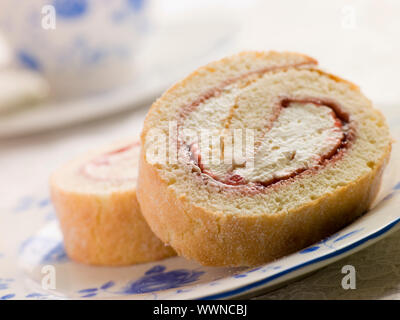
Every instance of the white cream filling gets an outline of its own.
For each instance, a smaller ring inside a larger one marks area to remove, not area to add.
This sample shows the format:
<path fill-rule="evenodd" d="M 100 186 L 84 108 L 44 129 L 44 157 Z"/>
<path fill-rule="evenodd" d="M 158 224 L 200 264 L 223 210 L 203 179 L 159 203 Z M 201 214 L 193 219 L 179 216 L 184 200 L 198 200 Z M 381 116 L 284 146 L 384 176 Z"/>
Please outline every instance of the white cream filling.
<path fill-rule="evenodd" d="M 249 182 L 262 182 L 286 177 L 297 171 L 313 167 L 319 164 L 322 156 L 328 155 L 339 146 L 344 134 L 341 128 L 336 125 L 336 118 L 331 108 L 310 103 L 293 102 L 288 106 L 281 109 L 278 117 L 273 123 L 270 129 L 266 128 L 261 140 L 252 142 L 248 132 L 241 131 L 243 141 L 239 148 L 234 144 L 233 149 L 236 153 L 226 146 L 227 138 L 232 139 L 233 132 L 224 127 L 227 118 L 232 111 L 239 91 L 235 86 L 227 87 L 221 95 L 210 99 L 200 105 L 185 118 L 182 133 L 190 130 L 191 134 L 187 134 L 182 138 L 188 146 L 194 145 L 192 151 L 201 157 L 200 161 L 203 171 L 223 181 L 227 176 L 239 175 Z M 252 128 L 251 119 L 246 126 Z M 272 118 L 272 106 L 268 116 Z M 260 137 L 259 133 L 254 133 L 253 137 Z M 235 137 L 234 141 L 242 140 Z M 207 139 L 202 138 L 208 135 Z"/>
<path fill-rule="evenodd" d="M 82 168 L 83 172 L 86 176 L 96 180 L 123 181 L 127 180 L 136 181 L 138 174 L 138 165 L 140 149 L 140 145 L 132 145 L 132 146 L 122 151 L 115 150 L 117 152 L 111 151 L 99 156 L 87 163 Z"/>
<path fill-rule="evenodd" d="M 327 155 L 337 148 L 343 137 L 343 131 L 335 125 L 336 120 L 333 116 L 332 111 L 329 107 L 323 106 L 319 106 L 309 103 L 292 103 L 289 107 L 283 108 L 279 117 L 271 129 L 266 134 L 255 154 L 254 165 L 247 165 L 243 168 L 234 169 L 234 173 L 241 175 L 248 181 L 268 181 L 285 177 L 300 169 L 306 169 L 311 168 L 319 164 L 322 156 Z"/>

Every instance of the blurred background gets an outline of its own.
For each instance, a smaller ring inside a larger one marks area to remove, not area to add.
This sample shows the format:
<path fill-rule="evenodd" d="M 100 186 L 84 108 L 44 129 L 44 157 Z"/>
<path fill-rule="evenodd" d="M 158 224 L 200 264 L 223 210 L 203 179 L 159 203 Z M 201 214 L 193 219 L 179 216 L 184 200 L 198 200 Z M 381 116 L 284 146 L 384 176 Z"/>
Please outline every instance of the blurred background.
<path fill-rule="evenodd" d="M 24 192 L 47 189 L 47 179 L 52 170 L 76 154 L 116 139 L 137 135 L 149 106 L 165 89 L 197 67 L 212 60 L 244 50 L 285 50 L 302 52 L 318 59 L 322 68 L 359 84 L 364 93 L 385 113 L 390 124 L 399 121 L 400 91 L 398 87 L 400 70 L 400 2 L 395 0 L 340 0 L 336 1 L 304 0 L 263 1 L 259 0 L 113 0 L 2 0 L 0 4 L 0 135 L 1 197 L 7 199 L 0 206 L 7 206 Z"/>
<path fill-rule="evenodd" d="M 199 66 L 216 59 L 244 50 L 257 50 L 296 51 L 310 55 L 319 61 L 321 68 L 358 84 L 362 90 L 386 116 L 395 140 L 400 138 L 400 91 L 398 78 L 400 74 L 400 0 L 390 0 L 175 0 L 0 0 L 0 199 L 0 251 L 11 251 L 17 244 L 13 239 L 23 239 L 43 227 L 43 222 L 55 219 L 48 192 L 48 178 L 53 170 L 76 155 L 110 142 L 139 135 L 148 107 L 169 86 Z M 397 295 L 398 261 L 396 253 L 397 237 L 389 245 L 385 242 L 373 252 L 367 250 L 360 260 L 365 271 L 363 281 L 368 283 L 365 288 L 344 294 L 335 279 L 341 275 L 334 265 L 310 280 L 277 292 L 269 297 L 355 297 L 359 292 L 361 298 L 380 296 L 393 291 Z M 14 260 L 4 257 L 0 266 L 9 270 L 15 270 Z M 381 289 L 386 283 L 388 290 Z"/>

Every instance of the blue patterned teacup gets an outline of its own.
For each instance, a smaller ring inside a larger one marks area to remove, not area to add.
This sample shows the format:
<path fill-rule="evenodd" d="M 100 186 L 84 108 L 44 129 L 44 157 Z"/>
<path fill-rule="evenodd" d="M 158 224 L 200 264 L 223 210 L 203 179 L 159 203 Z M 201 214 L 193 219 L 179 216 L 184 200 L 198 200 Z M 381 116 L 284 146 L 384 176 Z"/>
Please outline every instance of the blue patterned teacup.
<path fill-rule="evenodd" d="M 15 53 L 16 61 L 27 67 L 41 72 L 48 80 L 55 96 L 75 96 L 110 89 L 128 82 L 133 77 L 133 58 L 138 48 L 139 41 L 144 30 L 145 14 L 143 0 L 1 0 L 0 5 L 0 27 Z"/>

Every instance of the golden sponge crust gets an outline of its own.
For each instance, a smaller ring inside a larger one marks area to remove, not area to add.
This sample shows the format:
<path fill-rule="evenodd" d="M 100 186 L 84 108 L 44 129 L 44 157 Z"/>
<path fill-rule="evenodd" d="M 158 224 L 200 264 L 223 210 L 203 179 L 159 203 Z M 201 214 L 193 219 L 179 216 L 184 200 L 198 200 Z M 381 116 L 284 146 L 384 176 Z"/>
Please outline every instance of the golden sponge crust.
<path fill-rule="evenodd" d="M 152 229 L 164 242 L 168 243 L 176 250 L 178 254 L 208 266 L 251 266 L 267 262 L 294 252 L 311 244 L 333 233 L 353 221 L 367 210 L 379 191 L 381 178 L 390 150 L 388 148 L 387 154 L 381 163 L 377 164 L 373 170 L 356 181 L 340 188 L 333 193 L 312 201 L 297 209 L 284 213 L 272 215 L 267 214 L 261 215 L 228 215 L 221 212 L 212 212 L 188 202 L 185 195 L 177 195 L 160 177 L 156 169 L 148 163 L 141 157 L 139 177 L 138 196 L 142 204 L 142 212 Z"/>
<path fill-rule="evenodd" d="M 119 190 L 114 185 L 112 189 L 102 188 L 98 192 L 94 186 L 88 189 L 80 189 L 79 185 L 66 188 L 64 178 L 73 179 L 70 175 L 76 170 L 68 170 L 65 178 L 66 168 L 71 168 L 71 163 L 55 171 L 50 180 L 51 198 L 56 211 L 64 238 L 64 243 L 67 254 L 74 260 L 87 264 L 109 266 L 121 266 L 154 261 L 175 255 L 174 250 L 159 240 L 150 229 L 143 217 L 136 196 L 136 187 L 134 183 Z M 72 161 L 73 168 L 77 169 L 81 161 L 78 157 L 78 161 Z M 90 181 L 84 182 L 92 185 L 96 182 Z"/>

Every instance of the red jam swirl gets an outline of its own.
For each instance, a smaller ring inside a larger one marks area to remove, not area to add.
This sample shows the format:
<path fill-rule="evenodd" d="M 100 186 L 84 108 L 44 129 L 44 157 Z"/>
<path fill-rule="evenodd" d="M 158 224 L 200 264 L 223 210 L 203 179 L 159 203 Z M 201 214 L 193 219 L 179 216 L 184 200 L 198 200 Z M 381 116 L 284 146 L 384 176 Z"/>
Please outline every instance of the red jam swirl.
<path fill-rule="evenodd" d="M 312 104 L 316 106 L 324 106 L 331 109 L 335 127 L 340 128 L 343 134 L 339 142 L 325 154 L 320 155 L 317 165 L 310 167 L 305 167 L 299 168 L 284 176 L 276 177 L 263 181 L 255 181 L 249 182 L 242 176 L 228 171 L 224 177 L 217 176 L 203 165 L 201 157 L 196 145 L 189 145 L 183 141 L 178 141 L 178 147 L 184 147 L 189 154 L 190 163 L 199 169 L 192 171 L 202 178 L 205 183 L 212 181 L 219 183 L 227 187 L 237 189 L 241 191 L 250 192 L 249 189 L 256 193 L 266 189 L 266 188 L 277 185 L 287 181 L 291 181 L 299 175 L 307 173 L 312 173 L 331 162 L 334 162 L 342 156 L 346 149 L 350 147 L 355 137 L 354 125 L 350 122 L 350 117 L 342 108 L 338 103 L 330 99 L 314 97 L 295 98 L 287 97 L 281 97 L 278 102 L 276 113 L 271 120 L 272 123 L 277 120 L 282 109 L 287 108 L 293 103 L 297 103 Z M 225 81 L 222 85 L 207 91 L 193 102 L 182 109 L 178 123 L 178 133 L 179 127 L 183 125 L 184 119 L 200 105 L 209 99 L 220 95 L 224 87 L 251 74 L 262 74 L 271 70 L 263 69 L 264 70 L 249 73 L 233 79 Z"/>

